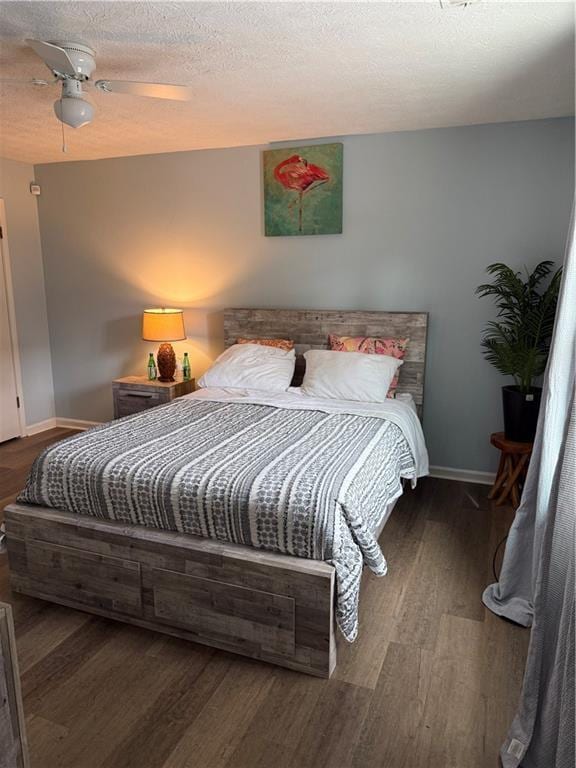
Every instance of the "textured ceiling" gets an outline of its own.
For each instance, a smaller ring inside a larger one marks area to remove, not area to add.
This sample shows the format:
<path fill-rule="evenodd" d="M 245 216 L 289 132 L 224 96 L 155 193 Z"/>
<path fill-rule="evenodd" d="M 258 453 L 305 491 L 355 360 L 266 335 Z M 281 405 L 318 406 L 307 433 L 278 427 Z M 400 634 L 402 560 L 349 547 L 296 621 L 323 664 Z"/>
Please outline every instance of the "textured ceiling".
<path fill-rule="evenodd" d="M 483 2 L 463 8 L 441 8 L 438 0 L 427 2 L 318 3 L 200 2 L 0 2 L 0 65 L 2 78 L 45 77 L 50 73 L 23 41 L 28 37 L 89 43 L 97 52 L 97 77 L 188 83 L 196 94 L 189 104 L 90 91 L 89 98 L 97 109 L 94 123 L 78 130 L 67 129 L 68 155 L 61 154 L 61 128 L 51 109 L 59 87 L 0 86 L 0 155 L 33 163 L 253 144 L 284 140 L 538 118 L 573 114 L 573 3 Z"/>

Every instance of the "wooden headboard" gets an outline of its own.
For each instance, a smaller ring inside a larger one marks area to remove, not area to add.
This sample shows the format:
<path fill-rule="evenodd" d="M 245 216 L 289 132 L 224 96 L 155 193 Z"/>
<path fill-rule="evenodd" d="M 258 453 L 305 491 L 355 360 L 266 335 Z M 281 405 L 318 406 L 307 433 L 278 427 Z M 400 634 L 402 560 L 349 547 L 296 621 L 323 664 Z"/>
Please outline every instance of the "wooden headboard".
<path fill-rule="evenodd" d="M 293 385 L 300 385 L 306 364 L 301 354 L 310 349 L 328 349 L 328 334 L 354 336 L 376 336 L 386 338 L 410 338 L 404 363 L 400 370 L 398 393 L 411 393 L 422 416 L 428 316 L 427 312 L 395 312 L 373 311 L 257 309 L 226 309 L 224 313 L 224 338 L 226 347 L 234 345 L 239 337 L 252 338 L 284 338 L 294 340 L 297 356 L 296 370 Z"/>

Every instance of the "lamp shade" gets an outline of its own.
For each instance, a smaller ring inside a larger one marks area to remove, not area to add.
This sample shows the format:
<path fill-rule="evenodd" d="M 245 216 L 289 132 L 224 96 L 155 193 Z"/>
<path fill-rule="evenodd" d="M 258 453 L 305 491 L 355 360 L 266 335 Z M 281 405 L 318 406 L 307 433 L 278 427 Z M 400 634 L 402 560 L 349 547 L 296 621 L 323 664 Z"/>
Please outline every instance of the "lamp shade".
<path fill-rule="evenodd" d="M 183 312 L 181 309 L 161 308 L 145 309 L 143 313 L 142 330 L 142 336 L 143 340 L 165 342 L 182 340 L 186 339 L 183 316 Z"/>

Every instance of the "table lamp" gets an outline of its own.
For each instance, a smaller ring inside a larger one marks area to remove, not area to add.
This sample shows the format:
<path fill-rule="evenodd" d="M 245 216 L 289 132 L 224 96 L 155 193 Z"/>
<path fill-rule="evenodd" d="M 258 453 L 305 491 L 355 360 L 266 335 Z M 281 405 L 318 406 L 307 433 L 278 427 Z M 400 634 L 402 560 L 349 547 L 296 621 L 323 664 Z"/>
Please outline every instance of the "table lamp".
<path fill-rule="evenodd" d="M 155 308 L 143 310 L 142 331 L 142 339 L 148 341 L 157 341 L 162 342 L 159 347 L 157 355 L 157 366 L 159 374 L 158 380 L 162 382 L 169 382 L 174 381 L 174 375 L 176 368 L 176 356 L 170 341 L 186 340 L 183 316 L 183 311 L 179 309 L 165 308 Z"/>

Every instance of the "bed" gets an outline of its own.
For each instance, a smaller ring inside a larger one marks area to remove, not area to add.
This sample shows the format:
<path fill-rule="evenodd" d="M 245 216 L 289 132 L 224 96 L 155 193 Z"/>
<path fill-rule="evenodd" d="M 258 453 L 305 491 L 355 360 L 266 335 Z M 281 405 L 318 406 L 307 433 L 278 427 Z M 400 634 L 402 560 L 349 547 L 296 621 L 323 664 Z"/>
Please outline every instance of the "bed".
<path fill-rule="evenodd" d="M 290 391 L 279 393 L 206 389 L 158 408 L 98 427 L 49 448 L 35 463 L 24 493 L 5 512 L 12 589 L 16 591 L 327 678 L 336 665 L 336 623 L 347 641 L 356 638 L 359 581 L 364 564 L 383 576 L 387 565 L 376 541 L 406 480 L 413 482 L 428 469 L 417 415 L 422 413 L 427 314 L 283 310 L 229 310 L 224 313 L 225 346 L 234 345 L 237 338 L 281 337 L 295 340 L 298 362 Z M 410 338 L 406 360 L 400 371 L 398 399 L 382 403 L 346 403 L 309 398 L 301 393 L 302 352 L 326 347 L 329 334 Z"/>

